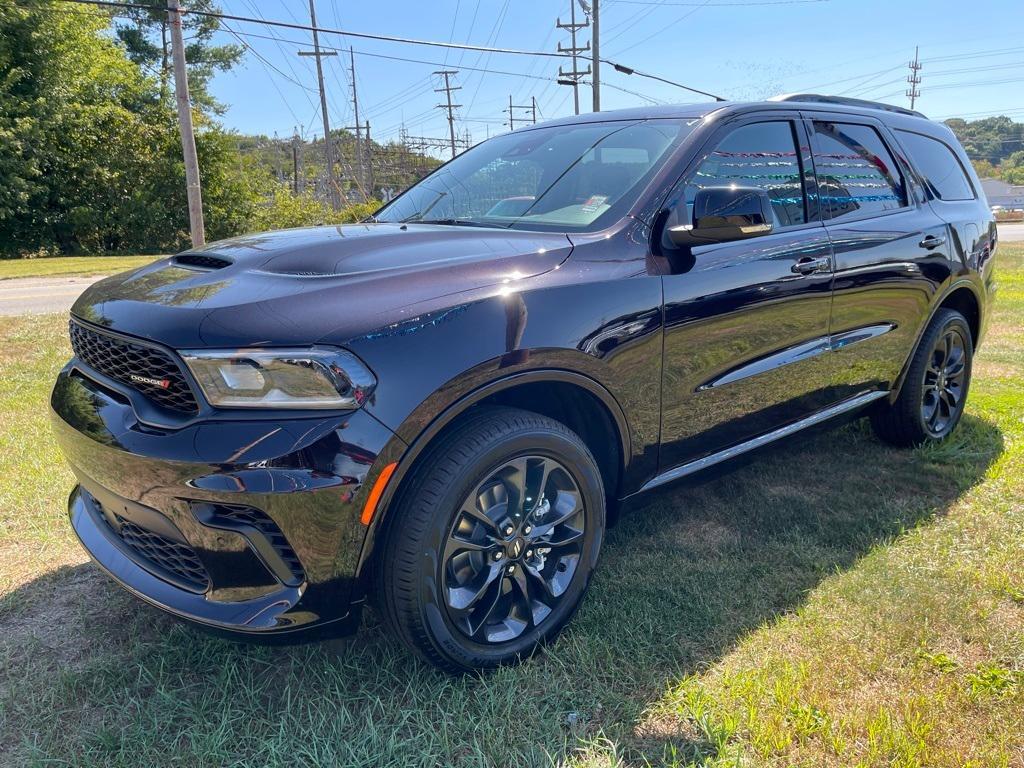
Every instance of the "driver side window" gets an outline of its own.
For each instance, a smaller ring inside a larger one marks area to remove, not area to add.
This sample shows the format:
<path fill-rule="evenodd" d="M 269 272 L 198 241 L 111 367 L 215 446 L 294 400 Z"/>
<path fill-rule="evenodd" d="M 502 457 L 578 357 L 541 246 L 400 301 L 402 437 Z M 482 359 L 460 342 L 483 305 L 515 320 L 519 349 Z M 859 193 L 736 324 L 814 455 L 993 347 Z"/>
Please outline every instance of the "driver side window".
<path fill-rule="evenodd" d="M 727 135 L 698 167 L 686 184 L 683 197 L 691 224 L 693 204 L 697 191 L 705 187 L 738 186 L 760 188 L 767 192 L 771 202 L 775 229 L 802 224 L 807 221 L 803 190 L 802 172 L 797 142 L 791 121 L 772 121 L 750 124 L 739 128 Z"/>

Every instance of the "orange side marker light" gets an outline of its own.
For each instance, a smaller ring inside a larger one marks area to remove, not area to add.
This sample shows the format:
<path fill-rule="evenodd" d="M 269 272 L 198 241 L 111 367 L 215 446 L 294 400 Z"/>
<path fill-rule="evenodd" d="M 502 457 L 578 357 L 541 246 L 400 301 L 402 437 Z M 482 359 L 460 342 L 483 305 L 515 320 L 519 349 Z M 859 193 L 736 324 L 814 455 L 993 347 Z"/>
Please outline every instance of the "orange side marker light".
<path fill-rule="evenodd" d="M 381 471 L 371 490 L 366 502 L 359 521 L 364 525 L 369 525 L 373 518 L 379 501 L 388 482 L 397 467 L 397 462 L 393 462 L 385 466 Z"/>

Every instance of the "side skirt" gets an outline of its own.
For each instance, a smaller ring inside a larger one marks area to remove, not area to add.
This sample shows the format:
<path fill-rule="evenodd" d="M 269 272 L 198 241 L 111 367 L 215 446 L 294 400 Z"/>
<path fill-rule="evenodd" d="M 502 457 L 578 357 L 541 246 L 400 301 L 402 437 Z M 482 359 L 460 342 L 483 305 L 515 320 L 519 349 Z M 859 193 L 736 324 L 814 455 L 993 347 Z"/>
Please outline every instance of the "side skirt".
<path fill-rule="evenodd" d="M 646 491 L 701 471 L 786 437 L 802 430 L 857 409 L 888 395 L 889 391 L 873 391 L 858 395 L 817 412 L 797 421 L 739 444 L 673 468 L 656 476 L 643 485 L 638 493 Z"/>

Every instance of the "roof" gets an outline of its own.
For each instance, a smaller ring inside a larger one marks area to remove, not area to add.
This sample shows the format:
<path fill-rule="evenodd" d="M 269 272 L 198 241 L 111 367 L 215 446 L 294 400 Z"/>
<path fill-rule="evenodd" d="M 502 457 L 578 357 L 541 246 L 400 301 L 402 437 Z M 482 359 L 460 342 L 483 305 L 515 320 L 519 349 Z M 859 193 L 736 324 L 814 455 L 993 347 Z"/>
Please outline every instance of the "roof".
<path fill-rule="evenodd" d="M 1000 179 L 984 178 L 980 181 L 986 194 L 990 197 L 994 195 L 1011 196 L 1024 196 L 1024 185 L 1013 185 Z"/>
<path fill-rule="evenodd" d="M 915 125 L 941 125 L 929 120 L 922 114 L 891 105 L 855 99 L 849 99 L 811 94 L 793 94 L 768 101 L 752 102 L 712 102 L 649 106 L 582 114 L 546 121 L 537 125 L 552 126 L 626 120 L 678 118 L 701 119 L 718 112 L 724 115 L 755 109 L 773 110 L 817 109 L 869 116 L 902 126 Z M 518 130 L 530 130 L 533 125 Z"/>

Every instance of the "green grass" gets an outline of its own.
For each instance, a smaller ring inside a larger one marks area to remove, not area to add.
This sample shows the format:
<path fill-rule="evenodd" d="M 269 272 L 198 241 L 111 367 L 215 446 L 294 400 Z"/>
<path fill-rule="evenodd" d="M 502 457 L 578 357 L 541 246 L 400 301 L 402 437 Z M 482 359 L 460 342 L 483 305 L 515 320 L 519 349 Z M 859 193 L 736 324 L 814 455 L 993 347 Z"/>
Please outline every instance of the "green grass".
<path fill-rule="evenodd" d="M 138 256 L 93 256 L 71 257 L 46 257 L 26 259 L 8 259 L 0 260 L 0 280 L 15 278 L 74 275 L 103 275 L 121 272 L 148 264 L 160 257 L 152 255 L 140 255 Z"/>
<path fill-rule="evenodd" d="M 65 522 L 64 498 L 72 483 L 49 436 L 44 407 L 49 383 L 67 355 L 62 317 L 0 320 L 0 764 L 125 766 L 320 765 L 393 766 L 615 765 L 989 767 L 1024 765 L 1024 247 L 1003 245 L 1000 252 L 1001 289 L 989 335 L 978 357 L 967 417 L 952 440 L 929 450 L 899 451 L 880 445 L 862 422 L 790 442 L 717 479 L 647 496 L 609 533 L 600 570 L 580 614 L 550 651 L 516 668 L 481 677 L 449 678 L 418 663 L 382 632 L 373 617 L 348 646 L 252 647 L 199 635 L 121 592 L 87 563 Z"/>

